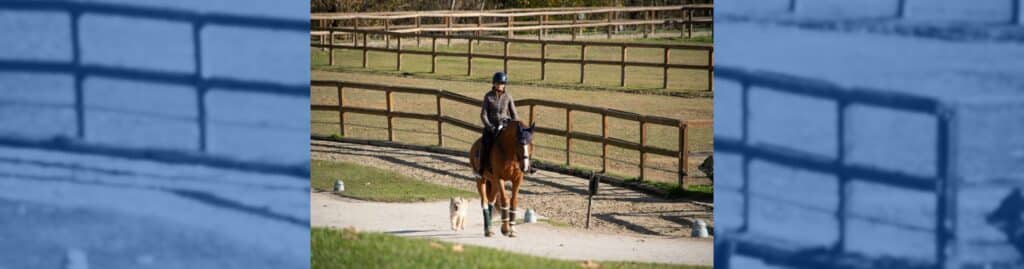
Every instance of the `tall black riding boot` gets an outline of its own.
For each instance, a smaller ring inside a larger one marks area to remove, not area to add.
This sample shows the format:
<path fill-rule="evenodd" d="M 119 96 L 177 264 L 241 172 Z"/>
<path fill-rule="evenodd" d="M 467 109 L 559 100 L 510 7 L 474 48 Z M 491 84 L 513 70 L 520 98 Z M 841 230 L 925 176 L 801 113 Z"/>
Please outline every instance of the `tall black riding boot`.
<path fill-rule="evenodd" d="M 482 176 L 485 169 L 485 166 L 487 162 L 485 159 L 486 154 L 485 151 L 486 146 L 482 145 L 480 150 L 478 151 L 478 155 L 479 165 L 477 169 L 478 174 Z"/>

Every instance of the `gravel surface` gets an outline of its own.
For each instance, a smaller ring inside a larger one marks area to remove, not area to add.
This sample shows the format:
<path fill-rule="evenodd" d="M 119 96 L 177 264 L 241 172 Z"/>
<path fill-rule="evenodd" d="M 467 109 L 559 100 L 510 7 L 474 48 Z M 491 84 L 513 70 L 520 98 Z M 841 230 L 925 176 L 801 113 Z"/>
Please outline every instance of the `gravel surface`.
<path fill-rule="evenodd" d="M 353 227 L 360 231 L 382 232 L 402 236 L 436 239 L 450 242 L 495 248 L 519 253 L 560 259 L 608 261 L 635 261 L 680 264 L 713 265 L 713 242 L 709 240 L 688 238 L 671 238 L 662 236 L 620 235 L 590 232 L 577 229 L 556 227 L 543 223 L 522 224 L 516 226 L 517 238 L 505 237 L 496 232 L 495 236 L 489 238 L 482 235 L 483 227 L 481 213 L 467 214 L 465 229 L 461 231 L 450 231 L 448 201 L 417 203 L 386 203 L 355 200 L 324 192 L 311 194 L 311 225 L 315 227 L 344 228 Z"/>
<path fill-rule="evenodd" d="M 599 195 L 594 197 L 590 230 L 594 232 L 624 235 L 648 235 L 670 237 L 689 237 L 691 221 L 701 219 L 713 227 L 713 205 L 683 200 L 666 200 L 623 188 L 602 184 Z M 475 192 L 475 176 L 469 167 L 467 158 L 421 151 L 348 143 L 325 141 L 311 141 L 311 159 L 350 162 L 398 172 L 433 183 Z M 524 180 L 519 195 L 519 211 L 524 213 L 527 208 L 533 208 L 539 215 L 549 218 L 554 222 L 566 224 L 573 229 L 583 230 L 586 224 L 587 202 L 587 180 L 546 171 L 540 171 Z M 478 207 L 471 207 L 471 213 L 479 213 Z M 713 241 L 709 238 L 701 240 Z"/>

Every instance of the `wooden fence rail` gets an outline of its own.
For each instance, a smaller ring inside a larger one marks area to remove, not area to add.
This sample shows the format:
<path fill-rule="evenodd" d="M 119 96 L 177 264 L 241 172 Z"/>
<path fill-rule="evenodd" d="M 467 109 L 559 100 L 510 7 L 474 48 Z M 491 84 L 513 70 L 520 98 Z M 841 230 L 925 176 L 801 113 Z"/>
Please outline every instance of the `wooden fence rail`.
<path fill-rule="evenodd" d="M 571 153 L 573 139 L 603 144 L 600 157 L 602 161 L 601 173 L 607 172 L 608 160 L 607 151 L 609 146 L 639 151 L 639 179 L 644 179 L 645 162 L 648 154 L 678 158 L 677 178 L 680 185 L 684 187 L 688 173 L 687 166 L 689 151 L 687 145 L 689 128 L 711 128 L 711 120 L 681 120 L 663 117 L 646 115 L 612 109 L 538 99 L 525 99 L 517 102 L 517 106 L 529 107 L 528 122 L 534 122 L 534 110 L 538 106 L 565 110 L 567 119 L 565 130 L 546 126 L 537 126 L 535 132 L 564 137 L 566 142 L 566 165 L 572 165 Z M 382 116 L 387 118 L 388 141 L 395 142 L 393 118 L 403 118 L 433 121 L 437 121 L 437 146 L 444 147 L 443 125 L 447 124 L 475 132 L 481 132 L 484 127 L 445 114 L 442 108 L 442 99 L 476 107 L 483 105 L 481 100 L 439 89 L 349 82 L 333 80 L 311 80 L 311 87 L 333 87 L 337 89 L 339 105 L 311 104 L 311 111 L 334 111 L 339 113 L 339 134 L 345 136 L 345 113 L 351 113 Z M 393 93 L 404 93 L 434 96 L 436 101 L 436 109 L 433 114 L 395 111 Z M 344 89 L 358 89 L 384 92 L 387 100 L 385 109 L 361 107 L 346 105 L 344 98 Z M 661 125 L 679 129 L 679 142 L 678 149 L 666 149 L 646 144 L 646 128 L 651 125 Z M 638 143 L 608 136 L 607 118 L 615 118 L 637 122 L 641 135 Z M 596 113 L 602 117 L 601 134 L 587 133 L 572 129 L 572 117 L 574 112 Z"/>
<path fill-rule="evenodd" d="M 538 37 L 546 35 L 546 28 L 572 29 L 574 40 L 577 32 L 590 27 L 607 27 L 608 37 L 611 38 L 612 26 L 644 24 L 643 33 L 645 37 L 650 33 L 654 33 L 657 25 L 667 22 L 674 22 L 680 27 L 680 35 L 687 34 L 692 37 L 692 31 L 695 24 L 710 24 L 714 21 L 711 15 L 713 8 L 713 4 L 690 4 L 686 5 L 622 7 L 551 8 L 479 11 L 429 11 L 374 13 L 311 13 L 311 20 L 320 27 L 351 25 L 350 29 L 360 29 L 360 24 L 366 24 L 363 29 L 378 30 L 403 30 L 407 32 L 443 31 L 446 35 L 450 34 L 454 20 L 462 19 L 478 27 L 485 26 L 494 27 L 489 30 L 475 30 L 479 36 L 481 31 L 504 31 L 508 37 L 513 37 L 515 31 L 539 30 Z M 621 24 L 619 18 L 628 13 L 635 13 L 644 18 L 645 23 Z M 421 21 L 425 18 L 435 20 L 439 23 L 423 28 Z M 603 19 L 595 20 L 585 20 L 586 16 L 594 16 L 603 14 Z M 516 25 L 538 25 L 542 28 L 520 28 Z M 663 17 L 675 15 L 669 20 L 657 20 L 660 11 Z M 551 16 L 572 18 L 563 20 L 550 20 Z M 402 25 L 394 24 L 393 21 L 408 21 L 411 23 Z M 706 14 L 700 17 L 695 16 L 695 10 Z M 515 21 L 523 17 L 533 19 L 530 21 Z M 592 24 L 601 21 L 616 24 Z M 485 23 L 484 18 L 493 21 Z M 383 23 L 372 23 L 376 20 Z M 544 26 L 557 26 L 548 28 Z"/>
<path fill-rule="evenodd" d="M 678 69 L 705 70 L 707 74 L 707 91 L 712 91 L 714 67 L 713 60 L 714 47 L 710 45 L 664 44 L 651 44 L 620 42 L 581 41 L 567 40 L 543 40 L 512 38 L 468 36 L 445 36 L 433 34 L 411 33 L 402 33 L 372 30 L 361 30 L 338 28 L 322 29 L 329 36 L 340 34 L 363 35 L 362 45 L 357 44 L 357 39 L 353 39 L 353 44 L 336 44 L 333 38 L 328 38 L 328 44 L 311 44 L 312 47 L 328 49 L 329 64 L 334 65 L 334 49 L 347 49 L 362 50 L 362 67 L 367 68 L 367 51 L 392 52 L 396 54 L 396 67 L 400 72 L 402 54 L 431 55 L 431 73 L 436 73 L 436 56 L 467 57 L 467 76 L 472 76 L 472 59 L 477 58 L 496 59 L 504 61 L 504 72 L 509 73 L 508 61 L 520 61 L 539 62 L 541 80 L 546 80 L 546 63 L 561 63 L 578 64 L 580 68 L 580 84 L 585 83 L 585 65 L 611 65 L 620 67 L 620 87 L 626 87 L 626 67 L 632 66 L 662 68 L 662 88 L 668 88 L 669 69 Z M 671 50 L 698 50 L 707 52 L 707 64 L 670 64 Z M 655 48 L 663 50 L 662 63 L 628 61 L 627 52 L 628 48 Z M 619 61 L 586 59 L 587 47 L 599 47 L 620 47 L 621 56 Z M 580 59 L 547 58 L 547 45 L 580 46 Z M 437 40 L 440 38 L 466 39 L 468 44 L 466 52 L 437 52 Z M 510 56 L 508 52 L 511 45 L 516 43 L 525 44 L 541 44 L 541 52 L 539 57 Z M 475 53 L 472 44 L 473 40 L 502 42 L 504 53 L 500 55 Z M 402 38 L 428 38 L 431 43 L 431 51 L 426 51 L 403 49 L 401 42 Z M 366 36 L 372 34 L 397 37 L 398 43 L 395 48 L 386 43 L 384 47 L 371 47 L 367 45 Z"/>

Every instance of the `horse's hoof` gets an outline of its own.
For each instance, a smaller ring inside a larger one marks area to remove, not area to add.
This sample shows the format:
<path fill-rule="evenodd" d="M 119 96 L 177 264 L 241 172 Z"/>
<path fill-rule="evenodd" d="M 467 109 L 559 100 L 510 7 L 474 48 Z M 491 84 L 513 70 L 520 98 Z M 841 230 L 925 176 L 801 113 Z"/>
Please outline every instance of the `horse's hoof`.
<path fill-rule="evenodd" d="M 488 231 L 486 232 L 485 233 L 485 237 L 491 237 L 493 236 L 493 232 Z"/>
<path fill-rule="evenodd" d="M 513 231 L 511 231 L 507 236 L 511 238 L 515 238 L 516 237 L 516 233 Z"/>

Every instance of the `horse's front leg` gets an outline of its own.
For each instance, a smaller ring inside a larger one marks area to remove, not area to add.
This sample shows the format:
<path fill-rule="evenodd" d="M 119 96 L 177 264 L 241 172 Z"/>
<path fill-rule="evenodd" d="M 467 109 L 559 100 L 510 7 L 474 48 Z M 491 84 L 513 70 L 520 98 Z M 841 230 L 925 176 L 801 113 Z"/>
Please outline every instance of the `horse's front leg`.
<path fill-rule="evenodd" d="M 498 203 L 500 207 L 500 213 L 502 218 L 502 222 L 501 231 L 503 235 L 509 235 L 509 203 L 508 196 L 506 196 L 502 179 L 495 180 L 496 184 Z"/>
<path fill-rule="evenodd" d="M 515 231 L 514 227 L 515 225 L 516 213 L 518 202 L 517 197 L 520 185 L 522 181 L 522 174 L 516 177 L 518 178 L 512 180 L 511 200 L 510 201 L 511 209 L 509 214 L 510 216 L 509 234 L 507 235 L 510 237 L 515 237 Z"/>

